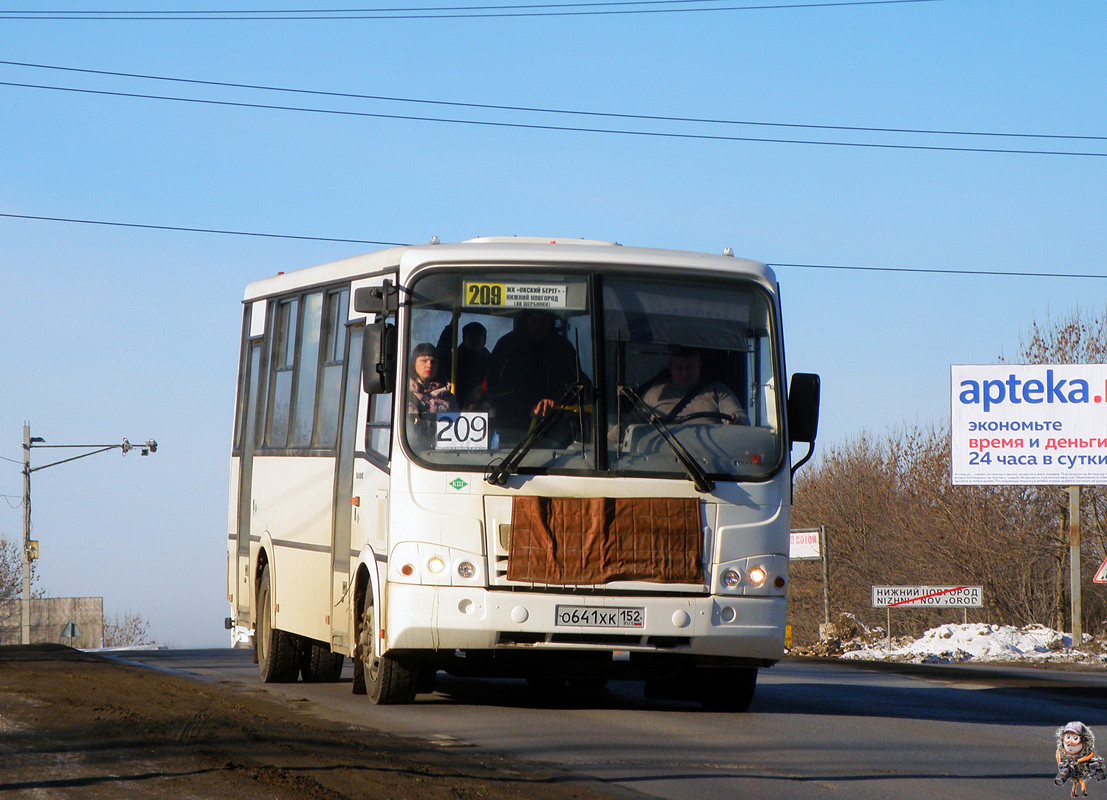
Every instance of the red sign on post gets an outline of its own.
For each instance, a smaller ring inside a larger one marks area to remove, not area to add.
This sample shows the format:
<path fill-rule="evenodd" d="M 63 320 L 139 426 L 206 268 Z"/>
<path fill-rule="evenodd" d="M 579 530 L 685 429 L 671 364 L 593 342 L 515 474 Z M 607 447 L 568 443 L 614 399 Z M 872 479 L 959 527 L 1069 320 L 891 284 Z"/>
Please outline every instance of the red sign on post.
<path fill-rule="evenodd" d="M 1102 563 L 1093 578 L 1093 582 L 1098 583 L 1107 583 L 1107 559 Z"/>

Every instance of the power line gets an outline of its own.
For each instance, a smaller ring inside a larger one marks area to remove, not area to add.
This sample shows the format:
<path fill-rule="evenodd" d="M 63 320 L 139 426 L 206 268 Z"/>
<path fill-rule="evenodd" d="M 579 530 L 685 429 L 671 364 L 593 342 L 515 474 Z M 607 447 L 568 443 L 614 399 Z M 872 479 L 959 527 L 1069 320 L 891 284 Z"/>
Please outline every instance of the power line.
<path fill-rule="evenodd" d="M 846 271 L 864 271 L 869 272 L 1002 277 L 1099 279 L 1107 279 L 1107 275 L 1093 275 L 1074 273 L 1038 272 L 891 267 L 799 263 L 767 262 L 768 266 L 775 268 L 792 268 Z M 174 226 L 116 222 L 108 221 L 0 213 L 0 218 L 8 218 L 28 220 L 150 229 L 169 231 L 189 232 L 315 241 L 367 244 L 387 246 L 403 246 L 408 243 L 390 242 L 358 239 L 266 233 Z"/>
<path fill-rule="evenodd" d="M 1107 153 L 1072 151 L 996 148 L 838 141 L 763 137 L 746 137 L 710 134 L 652 131 L 480 120 L 475 120 L 304 107 L 180 97 L 0 81 L 0 86 L 4 86 L 106 96 L 159 100 L 230 107 L 326 114 L 343 116 L 517 129 L 598 134 L 708 141 L 761 143 L 919 151 L 1090 157 L 1098 158 L 1107 157 Z"/>
<path fill-rule="evenodd" d="M 1107 279 L 1107 275 L 1094 275 L 1075 273 L 1034 273 L 1011 271 L 974 270 L 927 268 L 879 267 L 865 266 L 785 263 L 773 262 L 767 265 L 774 268 L 779 267 L 847 271 L 859 271 L 893 273 L 926 274 L 1004 277 L 1031 277 L 1097 279 Z"/>
<path fill-rule="evenodd" d="M 1077 140 L 1088 141 L 1107 141 L 1107 136 L 1096 136 L 905 128 L 788 123 L 678 116 L 573 110 L 546 107 L 475 103 L 341 92 L 185 78 L 0 60 L 0 65 L 166 82 L 319 96 L 474 109 L 591 117 L 719 125 L 838 131 L 1006 138 Z"/>
<path fill-rule="evenodd" d="M 619 3 L 559 4 L 524 6 L 478 6 L 459 9 L 391 9 L 374 9 L 275 11 L 150 11 L 60 11 L 16 10 L 0 11 L 0 19 L 41 20 L 157 21 L 161 20 L 226 21 L 280 20 L 289 21 L 363 20 L 458 19 L 533 17 L 599 16 L 771 10 L 914 4 L 943 2 L 947 0 L 838 0 L 834 2 L 783 3 L 737 6 L 662 8 L 611 8 L 599 10 L 530 10 L 592 5 L 613 6 Z M 461 10 L 476 13 L 457 13 Z"/>
<path fill-rule="evenodd" d="M 0 217 L 31 220 L 132 228 L 215 234 L 315 241 L 397 246 L 403 243 L 344 238 L 338 238 L 254 232 L 201 228 L 108 221 L 0 213 Z"/>
<path fill-rule="evenodd" d="M 135 9 L 114 11 L 110 10 L 53 10 L 27 9 L 0 11 L 0 15 L 7 14 L 79 15 L 84 16 L 96 14 L 119 16 L 134 14 L 167 15 L 171 14 L 190 15 L 283 14 L 405 13 L 452 11 L 539 9 L 589 7 L 703 4 L 723 2 L 725 0 L 610 0 L 606 2 L 575 2 L 457 6 L 350 8 L 319 9 Z"/>

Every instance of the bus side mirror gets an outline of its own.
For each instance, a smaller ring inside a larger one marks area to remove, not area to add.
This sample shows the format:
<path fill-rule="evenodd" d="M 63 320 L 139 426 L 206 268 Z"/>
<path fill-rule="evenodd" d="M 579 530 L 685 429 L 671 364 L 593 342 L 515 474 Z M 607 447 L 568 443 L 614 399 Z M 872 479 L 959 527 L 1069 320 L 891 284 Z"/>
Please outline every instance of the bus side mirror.
<path fill-rule="evenodd" d="M 399 308 L 399 294 L 398 287 L 394 286 L 391 280 L 385 279 L 380 286 L 365 286 L 357 289 L 354 293 L 354 308 L 357 313 L 372 313 L 383 315 L 393 313 Z"/>
<path fill-rule="evenodd" d="M 365 326 L 362 353 L 362 376 L 364 390 L 369 394 L 388 394 L 394 390 L 396 379 L 396 356 L 397 346 L 395 325 L 381 321 Z"/>
<path fill-rule="evenodd" d="M 820 375 L 805 373 L 796 373 L 791 378 L 787 400 L 788 427 L 790 442 L 814 443 L 817 435 L 820 399 Z"/>

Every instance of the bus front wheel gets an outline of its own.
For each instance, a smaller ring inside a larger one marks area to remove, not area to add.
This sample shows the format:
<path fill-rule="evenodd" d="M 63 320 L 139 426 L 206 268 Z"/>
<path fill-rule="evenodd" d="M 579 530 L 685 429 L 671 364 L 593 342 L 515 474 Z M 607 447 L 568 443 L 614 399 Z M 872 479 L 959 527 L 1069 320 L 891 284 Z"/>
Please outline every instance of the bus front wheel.
<path fill-rule="evenodd" d="M 292 635 L 284 631 L 273 628 L 271 612 L 271 593 L 269 568 L 267 564 L 263 569 L 256 597 L 257 616 L 254 643 L 260 678 L 264 683 L 286 683 L 295 681 L 300 671 L 297 643 Z"/>
<path fill-rule="evenodd" d="M 378 639 L 376 632 L 375 609 L 373 605 L 371 592 L 367 588 L 362 606 L 358 646 L 360 665 L 367 693 L 374 704 L 403 704 L 412 702 L 415 698 L 419 677 L 417 671 L 378 653 Z"/>

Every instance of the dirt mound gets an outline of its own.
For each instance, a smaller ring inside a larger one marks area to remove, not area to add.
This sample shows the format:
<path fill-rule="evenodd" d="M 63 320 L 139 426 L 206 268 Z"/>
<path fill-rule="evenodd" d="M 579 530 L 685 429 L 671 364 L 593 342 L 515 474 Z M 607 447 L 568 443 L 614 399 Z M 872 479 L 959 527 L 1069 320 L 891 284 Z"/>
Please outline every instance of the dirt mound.
<path fill-rule="evenodd" d="M 57 645 L 0 647 L 0 792 L 6 796 L 96 798 L 143 797 L 158 800 L 173 798 L 307 800 L 419 798 L 429 800 L 600 800 L 605 796 L 557 776 L 492 758 L 475 759 L 426 748 L 425 743 L 328 723 L 251 694 L 117 662 Z"/>

